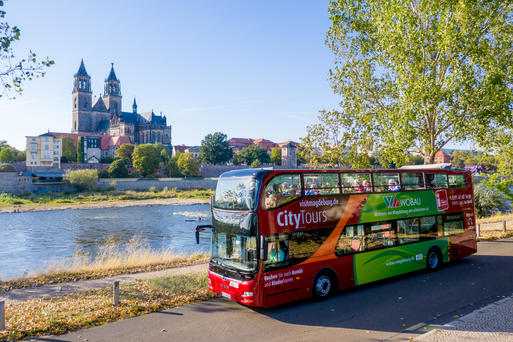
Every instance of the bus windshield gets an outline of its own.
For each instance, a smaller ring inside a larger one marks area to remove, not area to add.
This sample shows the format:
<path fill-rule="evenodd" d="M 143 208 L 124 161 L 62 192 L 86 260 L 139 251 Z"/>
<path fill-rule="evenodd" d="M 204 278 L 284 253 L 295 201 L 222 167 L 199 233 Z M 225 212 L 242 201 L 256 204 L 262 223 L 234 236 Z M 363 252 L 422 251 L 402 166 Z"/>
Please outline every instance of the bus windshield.
<path fill-rule="evenodd" d="M 226 266 L 232 268 L 242 271 L 254 271 L 257 267 L 256 236 L 245 236 L 232 234 L 228 234 L 214 231 L 212 241 L 211 260 L 216 263 L 222 266 Z"/>
<path fill-rule="evenodd" d="M 252 176 L 244 176 L 242 177 L 238 176 L 236 177 L 221 177 L 218 181 L 213 206 L 218 209 L 241 210 L 252 210 L 255 202 L 257 180 Z"/>

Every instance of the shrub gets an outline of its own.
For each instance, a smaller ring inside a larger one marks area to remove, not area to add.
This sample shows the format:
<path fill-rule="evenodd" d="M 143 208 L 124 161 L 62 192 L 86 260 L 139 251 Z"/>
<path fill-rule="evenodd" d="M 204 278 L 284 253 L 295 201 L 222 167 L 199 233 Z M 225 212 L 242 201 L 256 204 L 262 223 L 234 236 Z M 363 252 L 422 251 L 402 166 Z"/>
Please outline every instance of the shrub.
<path fill-rule="evenodd" d="M 251 164 L 250 167 L 253 168 L 260 168 L 262 164 L 260 160 L 259 159 L 255 159 Z"/>
<path fill-rule="evenodd" d="M 176 157 L 172 157 L 166 166 L 164 170 L 164 174 L 169 177 L 181 177 L 183 176 L 180 171 L 178 167 L 177 160 L 178 158 Z"/>
<path fill-rule="evenodd" d="M 187 153 L 184 153 L 179 155 L 177 162 L 178 167 L 181 173 L 185 176 L 200 176 L 199 167 L 199 163 L 191 154 Z"/>
<path fill-rule="evenodd" d="M 158 192 L 157 188 L 155 186 L 151 186 L 149 189 L 149 191 L 154 193 Z"/>
<path fill-rule="evenodd" d="M 71 185 L 79 191 L 90 190 L 94 189 L 97 183 L 98 178 L 98 174 L 97 170 L 74 170 L 76 171 L 71 171 L 65 175 L 64 179 Z"/>
<path fill-rule="evenodd" d="M 17 172 L 17 170 L 13 165 L 5 163 L 1 164 L 0 165 L 0 172 Z"/>
<path fill-rule="evenodd" d="M 109 168 L 108 173 L 111 178 L 123 178 L 128 177 L 128 171 L 126 167 L 126 161 L 122 159 L 117 159 L 113 162 L 112 162 Z"/>
<path fill-rule="evenodd" d="M 511 210 L 511 206 L 505 194 L 496 188 L 492 187 L 488 187 L 481 183 L 474 186 L 474 196 L 475 206 L 477 213 L 477 217 L 483 217 L 490 216 L 498 212 L 508 212 Z"/>

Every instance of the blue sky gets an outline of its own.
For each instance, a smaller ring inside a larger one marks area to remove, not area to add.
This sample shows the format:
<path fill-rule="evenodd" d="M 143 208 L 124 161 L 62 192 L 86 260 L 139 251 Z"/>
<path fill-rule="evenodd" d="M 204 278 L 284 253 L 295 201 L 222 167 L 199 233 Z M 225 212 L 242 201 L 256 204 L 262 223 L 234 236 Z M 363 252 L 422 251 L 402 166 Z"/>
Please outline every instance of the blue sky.
<path fill-rule="evenodd" d="M 66 132 L 71 131 L 71 122 L 73 74 L 77 71 L 82 57 L 92 81 L 93 95 L 99 96 L 112 61 L 121 84 L 124 111 L 130 111 L 133 98 L 137 98 L 139 112 L 152 111 L 165 114 L 173 127 L 172 136 L 173 144 L 199 145 L 205 134 L 221 131 L 231 137 L 265 138 L 275 141 L 297 140 L 305 134 L 307 125 L 315 123 L 318 110 L 336 108 L 338 101 L 328 83 L 328 70 L 332 66 L 333 56 L 324 43 L 326 32 L 330 24 L 327 11 L 328 0 L 223 1 L 219 0 L 199 1 L 65 1 L 8 0 L 5 5 L 7 23 L 21 27 L 21 40 L 14 45 L 16 55 L 23 56 L 30 48 L 40 56 L 49 56 L 57 63 L 49 69 L 45 78 L 25 83 L 23 94 L 14 100 L 0 98 L 1 125 L 0 138 L 20 149 L 25 149 L 25 136 L 42 134 L 48 130 Z"/>

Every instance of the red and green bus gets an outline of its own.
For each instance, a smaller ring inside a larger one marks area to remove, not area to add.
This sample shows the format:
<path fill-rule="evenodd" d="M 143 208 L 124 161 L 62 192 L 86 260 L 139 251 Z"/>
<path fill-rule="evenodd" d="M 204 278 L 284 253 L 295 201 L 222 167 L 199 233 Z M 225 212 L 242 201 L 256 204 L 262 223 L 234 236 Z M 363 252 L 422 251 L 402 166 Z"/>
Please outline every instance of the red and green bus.
<path fill-rule="evenodd" d="M 226 172 L 219 178 L 215 194 L 212 199 L 212 225 L 197 226 L 196 237 L 199 242 L 199 232 L 212 228 L 211 257 L 209 267 L 209 289 L 223 296 L 249 306 L 269 307 L 313 296 L 319 299 L 327 298 L 337 291 L 422 269 L 435 270 L 445 263 L 477 252 L 473 195 L 471 174 L 465 170 L 423 167 L 380 170 L 277 170 L 251 169 Z"/>

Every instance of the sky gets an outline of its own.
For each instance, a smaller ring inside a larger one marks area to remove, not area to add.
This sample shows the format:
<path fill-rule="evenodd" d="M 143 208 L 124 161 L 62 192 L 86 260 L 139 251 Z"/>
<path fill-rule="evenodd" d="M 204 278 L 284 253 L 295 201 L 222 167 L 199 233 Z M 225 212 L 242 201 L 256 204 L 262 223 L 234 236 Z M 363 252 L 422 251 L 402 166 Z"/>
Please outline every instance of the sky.
<path fill-rule="evenodd" d="M 339 100 L 330 87 L 328 73 L 333 64 L 334 57 L 323 41 L 330 24 L 327 11 L 329 0 L 277 0 L 243 1 L 235 0 L 129 1 L 9 0 L 5 2 L 6 21 L 21 28 L 21 38 L 14 46 L 15 55 L 22 58 L 31 49 L 41 57 L 48 56 L 56 62 L 44 77 L 25 83 L 23 94 L 15 99 L 0 98 L 0 139 L 24 151 L 27 136 L 38 135 L 49 131 L 70 132 L 72 123 L 72 96 L 73 76 L 77 71 L 82 57 L 91 80 L 93 98 L 101 93 L 112 62 L 121 86 L 124 111 L 131 111 L 133 99 L 137 98 L 138 112 L 162 112 L 172 126 L 172 144 L 199 145 L 206 134 L 221 132 L 230 137 L 264 138 L 277 142 L 297 140 L 306 135 L 306 126 L 316 122 L 319 110 L 336 108 Z"/>

